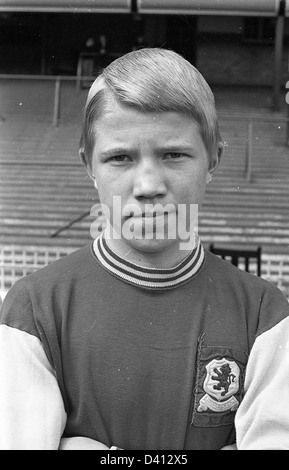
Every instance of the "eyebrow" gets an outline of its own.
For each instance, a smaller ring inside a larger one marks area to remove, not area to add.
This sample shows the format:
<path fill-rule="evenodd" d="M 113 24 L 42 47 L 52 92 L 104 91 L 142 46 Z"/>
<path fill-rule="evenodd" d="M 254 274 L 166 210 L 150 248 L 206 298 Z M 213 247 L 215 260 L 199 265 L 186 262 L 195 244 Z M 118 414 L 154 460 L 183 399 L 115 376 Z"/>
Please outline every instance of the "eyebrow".
<path fill-rule="evenodd" d="M 172 142 L 173 143 L 166 144 L 160 147 L 160 150 L 169 151 L 175 150 L 187 152 L 194 152 L 198 150 L 191 144 L 183 143 L 185 144 L 180 143 L 176 143 Z"/>
<path fill-rule="evenodd" d="M 194 146 L 186 143 L 185 144 L 173 142 L 172 143 L 166 144 L 156 147 L 155 151 L 163 151 L 167 152 L 171 151 L 186 152 L 196 152 L 197 150 Z M 116 154 L 124 154 L 129 153 L 134 151 L 134 147 L 123 147 L 117 146 L 119 147 L 112 147 L 104 150 L 100 152 L 100 156 L 103 157 L 110 156 Z"/>
<path fill-rule="evenodd" d="M 133 148 L 127 147 L 111 147 L 113 148 L 109 148 L 102 151 L 100 151 L 100 156 L 103 157 L 110 156 L 116 154 L 124 154 L 129 153 L 133 151 Z"/>

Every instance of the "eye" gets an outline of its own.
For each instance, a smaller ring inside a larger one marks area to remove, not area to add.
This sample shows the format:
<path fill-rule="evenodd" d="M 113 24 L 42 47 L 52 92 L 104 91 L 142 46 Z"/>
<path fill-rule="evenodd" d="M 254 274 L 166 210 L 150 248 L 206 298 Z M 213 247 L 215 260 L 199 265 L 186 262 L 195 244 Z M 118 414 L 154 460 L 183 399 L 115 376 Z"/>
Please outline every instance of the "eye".
<path fill-rule="evenodd" d="M 122 163 L 129 162 L 131 161 L 131 157 L 127 155 L 116 155 L 108 158 L 107 161 L 113 163 Z"/>
<path fill-rule="evenodd" d="M 187 155 L 183 153 L 177 152 L 169 152 L 165 154 L 164 157 L 167 160 L 176 160 L 181 159 L 187 157 Z"/>

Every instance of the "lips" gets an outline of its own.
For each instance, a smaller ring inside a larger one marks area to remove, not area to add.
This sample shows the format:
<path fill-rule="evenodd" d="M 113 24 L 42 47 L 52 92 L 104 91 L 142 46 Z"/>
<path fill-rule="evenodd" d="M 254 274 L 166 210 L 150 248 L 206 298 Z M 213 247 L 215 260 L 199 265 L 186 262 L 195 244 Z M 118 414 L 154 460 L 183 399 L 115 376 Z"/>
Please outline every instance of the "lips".
<path fill-rule="evenodd" d="M 142 213 L 141 216 L 143 218 L 155 218 L 164 216 L 169 214 L 168 210 L 163 212 L 158 212 L 146 213 Z M 132 216 L 134 216 L 133 214 Z"/>
<path fill-rule="evenodd" d="M 178 206 L 172 203 L 157 203 L 147 203 L 143 204 L 133 203 L 129 203 L 125 204 L 121 209 L 121 216 L 123 220 L 127 220 L 132 219 L 139 221 L 146 222 L 144 221 L 150 222 L 160 220 L 166 220 L 167 218 L 176 217 L 178 210 Z"/>
<path fill-rule="evenodd" d="M 141 211 L 141 209 L 137 210 L 130 210 L 128 211 L 125 207 L 122 213 L 123 217 L 128 218 L 129 218 L 150 219 L 167 216 L 171 214 L 176 214 L 177 210 L 168 210 L 158 211 L 160 210 L 154 211 Z"/>

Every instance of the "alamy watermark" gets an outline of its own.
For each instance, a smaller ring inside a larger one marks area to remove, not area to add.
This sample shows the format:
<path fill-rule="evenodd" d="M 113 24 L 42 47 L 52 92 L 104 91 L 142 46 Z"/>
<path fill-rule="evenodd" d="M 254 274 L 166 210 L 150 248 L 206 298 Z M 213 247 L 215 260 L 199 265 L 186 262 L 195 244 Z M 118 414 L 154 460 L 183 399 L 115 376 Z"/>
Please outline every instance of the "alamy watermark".
<path fill-rule="evenodd" d="M 187 250 L 193 247 L 195 243 L 195 238 L 198 234 L 198 204 L 170 204 L 162 205 L 161 203 L 140 205 L 136 203 L 122 205 L 120 196 L 113 196 L 112 206 L 95 204 L 91 209 L 90 215 L 96 218 L 92 223 L 90 229 L 90 234 L 93 239 L 97 238 L 103 229 L 99 222 L 99 218 L 104 216 L 106 223 L 106 237 L 114 239 L 137 240 L 178 240 L 180 250 Z"/>

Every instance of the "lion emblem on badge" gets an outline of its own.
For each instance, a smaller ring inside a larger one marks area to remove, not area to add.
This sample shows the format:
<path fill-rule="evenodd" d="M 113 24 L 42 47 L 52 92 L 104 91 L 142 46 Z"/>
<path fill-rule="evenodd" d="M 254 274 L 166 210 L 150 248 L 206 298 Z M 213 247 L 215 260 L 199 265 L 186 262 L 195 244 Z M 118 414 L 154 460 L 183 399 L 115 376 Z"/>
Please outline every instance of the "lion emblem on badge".
<path fill-rule="evenodd" d="M 206 411 L 208 408 L 217 412 L 222 412 L 228 410 L 234 411 L 238 408 L 239 403 L 235 396 L 239 389 L 240 375 L 240 369 L 237 363 L 224 357 L 221 359 L 214 359 L 206 365 L 206 375 L 203 386 L 205 394 L 200 400 L 198 408 L 198 411 Z"/>
<path fill-rule="evenodd" d="M 221 365 L 220 369 L 214 368 L 213 370 L 216 375 L 211 377 L 213 381 L 214 380 L 218 381 L 218 384 L 217 384 L 212 387 L 216 390 L 220 390 L 224 389 L 225 390 L 221 392 L 221 396 L 225 396 L 228 392 L 230 385 L 235 381 L 236 377 L 236 375 L 231 372 L 231 368 L 229 364 L 228 363 Z"/>

